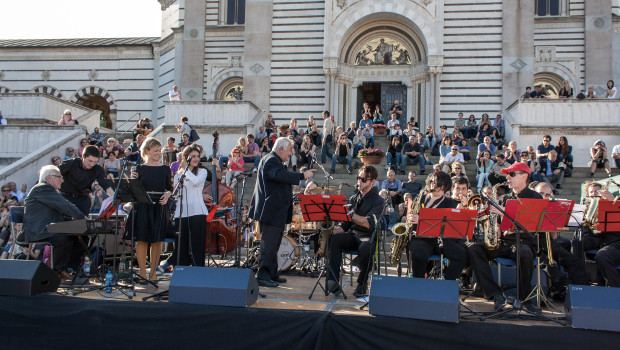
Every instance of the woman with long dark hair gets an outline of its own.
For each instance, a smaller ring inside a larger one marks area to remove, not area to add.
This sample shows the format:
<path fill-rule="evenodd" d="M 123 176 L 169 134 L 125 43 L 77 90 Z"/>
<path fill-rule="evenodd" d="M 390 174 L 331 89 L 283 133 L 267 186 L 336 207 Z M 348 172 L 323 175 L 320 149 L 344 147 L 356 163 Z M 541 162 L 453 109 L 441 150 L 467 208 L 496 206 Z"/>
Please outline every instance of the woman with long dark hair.
<path fill-rule="evenodd" d="M 181 222 L 181 227 L 179 243 L 177 249 L 177 253 L 179 257 L 179 264 L 183 266 L 193 265 L 196 266 L 205 266 L 206 230 L 206 219 L 208 211 L 203 199 L 202 192 L 206 180 L 208 175 L 208 171 L 200 166 L 200 158 L 203 150 L 202 147 L 196 144 L 192 144 L 183 150 L 181 164 L 177 173 L 174 178 L 175 187 L 179 182 L 181 177 L 184 172 L 186 175 L 181 189 L 182 193 L 182 202 L 177 203 L 174 217 L 176 228 Z M 187 167 L 188 171 L 184 171 Z"/>
<path fill-rule="evenodd" d="M 572 146 L 569 145 L 566 137 L 561 135 L 558 141 L 558 145 L 554 148 L 558 154 L 558 159 L 566 164 L 568 168 L 573 169 L 573 163 Z"/>
<path fill-rule="evenodd" d="M 168 200 L 172 194 L 172 175 L 169 167 L 160 162 L 162 145 L 157 139 L 151 137 L 143 142 L 140 150 L 144 163 L 136 166 L 135 175 L 144 187 L 151 200 L 152 204 L 136 203 L 133 212 L 135 216 L 134 235 L 137 242 L 136 249 L 136 255 L 139 267 L 140 276 L 146 280 L 157 281 L 156 271 L 161 253 L 161 244 L 168 233 L 170 220 L 170 212 Z M 146 274 L 146 261 L 149 244 L 150 246 L 150 279 Z"/>

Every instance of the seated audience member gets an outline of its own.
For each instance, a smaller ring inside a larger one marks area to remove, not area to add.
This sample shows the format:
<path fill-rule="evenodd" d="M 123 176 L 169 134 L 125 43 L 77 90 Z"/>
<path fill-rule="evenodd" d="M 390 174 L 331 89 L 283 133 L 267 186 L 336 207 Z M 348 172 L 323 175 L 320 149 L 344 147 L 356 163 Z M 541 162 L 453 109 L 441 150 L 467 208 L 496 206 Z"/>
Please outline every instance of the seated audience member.
<path fill-rule="evenodd" d="M 80 140 L 80 147 L 78 147 L 77 152 L 77 153 L 78 158 L 81 154 L 84 148 L 89 145 L 88 139 L 84 138 Z"/>
<path fill-rule="evenodd" d="M 375 109 L 372 120 L 373 122 L 373 124 L 384 124 L 383 118 L 383 114 L 380 108 L 380 104 L 376 104 Z"/>
<path fill-rule="evenodd" d="M 557 147 L 555 145 L 555 150 L 558 156 L 558 159 L 566 164 L 565 175 L 569 177 L 572 175 L 573 163 L 572 146 L 569 145 L 566 136 L 560 136 Z"/>
<path fill-rule="evenodd" d="M 92 184 L 93 189 L 89 196 L 91 201 L 90 210 L 90 214 L 99 214 L 101 210 L 102 204 L 109 196 L 96 181 Z"/>
<path fill-rule="evenodd" d="M 357 157 L 357 156 L 359 152 L 360 151 L 366 147 L 366 138 L 362 135 L 362 131 L 361 129 L 357 129 L 356 134 L 353 139 L 353 157 Z"/>
<path fill-rule="evenodd" d="M 464 163 L 466 165 L 471 158 L 470 152 L 471 154 L 471 149 L 467 144 L 467 139 L 461 139 L 459 142 L 459 152 L 463 155 Z"/>
<path fill-rule="evenodd" d="M 135 141 L 131 143 L 129 147 L 125 150 L 125 158 L 132 162 L 136 164 L 141 164 L 142 162 L 140 151 L 140 148 L 145 139 L 145 137 L 141 134 L 137 134 L 136 137 Z"/>
<path fill-rule="evenodd" d="M 260 142 L 260 147 L 261 157 L 262 157 L 271 152 L 271 148 L 269 145 L 269 141 L 267 137 L 263 137 Z"/>
<path fill-rule="evenodd" d="M 470 139 L 474 137 L 476 134 L 478 127 L 478 125 L 473 114 L 472 113 L 469 117 L 463 130 L 464 136 L 466 139 Z"/>
<path fill-rule="evenodd" d="M 610 178 L 612 175 L 611 170 L 611 166 L 608 157 L 608 151 L 606 147 L 605 142 L 601 140 L 597 140 L 594 144 L 590 149 L 590 154 L 591 158 L 589 163 L 590 169 L 590 177 L 593 177 L 595 172 L 597 168 L 604 168 Z"/>
<path fill-rule="evenodd" d="M 617 168 L 620 168 L 620 144 L 616 145 L 615 145 L 612 150 L 612 157 L 614 160 L 615 164 Z"/>
<path fill-rule="evenodd" d="M 596 99 L 597 98 L 597 94 L 595 90 L 594 91 L 594 86 L 589 86 L 585 94 L 586 98 Z"/>
<path fill-rule="evenodd" d="M 496 157 L 496 162 L 492 166 L 489 175 L 487 179 L 491 186 L 501 183 L 506 183 L 506 174 L 503 173 L 502 170 L 507 168 L 511 165 L 505 162 L 505 158 L 503 154 L 499 153 Z"/>
<path fill-rule="evenodd" d="M 120 151 L 118 147 L 117 145 L 116 147 L 116 140 L 113 138 L 109 138 L 107 141 L 105 146 L 100 147 L 101 157 L 106 158 L 109 153 L 113 152 L 115 153 L 117 158 L 118 158 Z"/>
<path fill-rule="evenodd" d="M 56 156 L 55 156 L 51 158 L 51 165 L 53 165 L 57 166 L 61 164 L 62 163 L 62 159 L 60 157 Z"/>
<path fill-rule="evenodd" d="M 348 138 L 352 141 L 356 135 L 357 130 L 355 122 L 351 122 L 349 127 L 346 132 Z"/>
<path fill-rule="evenodd" d="M 497 129 L 494 128 L 493 127 L 491 136 L 493 145 L 496 146 L 496 149 L 501 150 L 504 146 L 504 138 Z"/>
<path fill-rule="evenodd" d="M 457 145 L 452 145 L 449 153 L 444 157 L 440 160 L 439 164 L 442 165 L 442 170 L 448 174 L 451 172 L 451 168 L 453 163 L 460 163 L 463 167 L 464 159 L 462 153 L 460 153 Z"/>
<path fill-rule="evenodd" d="M 542 98 L 546 97 L 546 94 L 543 88 L 542 89 L 542 85 L 536 85 L 535 88 L 535 90 L 530 93 L 530 97 L 533 98 Z"/>
<path fill-rule="evenodd" d="M 492 129 L 489 123 L 483 123 L 485 124 L 481 124 L 481 127 L 478 132 L 476 136 L 476 139 L 477 143 L 482 143 L 484 142 L 484 138 L 488 136 L 490 137 L 492 134 Z"/>
<path fill-rule="evenodd" d="M 71 147 L 68 147 L 66 150 L 65 160 L 70 159 L 77 158 L 78 156 L 78 155 L 75 149 Z"/>
<path fill-rule="evenodd" d="M 375 147 L 374 142 L 374 130 L 372 126 L 373 125 L 368 124 L 367 123 L 364 129 L 362 129 L 362 135 L 366 140 L 366 147 L 373 148 Z"/>
<path fill-rule="evenodd" d="M 244 159 L 241 154 L 241 150 L 239 147 L 235 147 L 231 153 L 231 157 L 229 157 L 227 166 L 228 170 L 226 173 L 226 185 L 231 187 L 232 185 L 233 178 L 240 174 L 244 171 Z"/>
<path fill-rule="evenodd" d="M 451 138 L 449 137 L 451 136 L 444 136 L 441 140 L 441 145 L 439 146 L 439 150 L 440 162 L 441 164 L 441 161 L 445 156 L 451 152 L 452 147 L 453 143 Z"/>
<path fill-rule="evenodd" d="M 174 137 L 168 137 L 167 139 L 167 143 L 162 149 L 162 158 L 163 164 L 170 166 L 175 160 L 176 158 L 176 147 L 174 143 L 176 141 Z"/>
<path fill-rule="evenodd" d="M 481 188 L 483 187 L 485 183 L 490 186 L 490 182 L 489 182 L 488 178 L 490 174 L 490 171 L 494 163 L 488 150 L 484 150 L 481 155 L 477 160 L 477 173 L 476 177 L 477 181 L 477 192 L 480 192 Z"/>
<path fill-rule="evenodd" d="M 95 127 L 93 131 L 89 136 L 89 143 L 96 146 L 101 147 L 103 144 L 104 140 L 104 136 L 100 131 L 99 127 Z"/>
<path fill-rule="evenodd" d="M 72 118 L 72 114 L 71 111 L 67 109 L 63 113 L 60 120 L 58 121 L 58 125 L 75 125 L 78 123 Z"/>
<path fill-rule="evenodd" d="M 463 113 L 459 111 L 457 120 L 455 120 L 454 127 L 454 131 L 456 132 L 458 126 L 458 130 L 462 132 L 464 136 L 466 125 L 467 127 L 467 122 L 464 118 L 463 120 Z"/>
<path fill-rule="evenodd" d="M 407 164 L 419 164 L 420 170 L 420 174 L 424 175 L 425 170 L 426 160 L 424 156 L 424 150 L 416 140 L 412 138 L 409 143 L 405 144 L 403 147 L 403 153 L 401 161 L 401 174 L 405 174 Z"/>
<path fill-rule="evenodd" d="M 182 152 L 186 147 L 192 144 L 192 143 L 189 139 L 189 135 L 187 134 L 182 134 L 181 139 L 182 140 L 178 143 L 176 151 L 178 152 Z"/>
<path fill-rule="evenodd" d="M 392 136 L 391 142 L 386 152 L 387 163 L 385 167 L 386 171 L 387 170 L 392 167 L 396 164 L 397 166 L 397 170 L 400 171 L 401 169 L 401 156 L 402 148 L 401 139 L 397 136 Z"/>
<path fill-rule="evenodd" d="M 110 175 L 114 178 L 119 178 L 119 176 L 121 168 L 121 164 L 120 160 L 116 158 L 115 154 L 113 152 L 108 154 L 108 158 L 104 160 L 103 165 L 106 175 Z"/>
<path fill-rule="evenodd" d="M 569 82 L 565 80 L 562 87 L 559 91 L 558 96 L 560 98 L 572 98 L 573 96 L 573 90 L 570 86 Z"/>
<path fill-rule="evenodd" d="M 449 174 L 452 179 L 453 182 L 457 181 L 458 179 L 463 178 L 468 179 L 468 178 L 462 163 L 458 162 L 454 162 L 451 167 L 451 171 Z"/>
<path fill-rule="evenodd" d="M 411 194 L 412 198 L 416 198 L 419 193 L 422 189 L 423 188 L 423 184 L 415 181 L 417 176 L 416 172 L 414 171 L 410 171 L 408 175 L 408 182 L 402 183 L 402 188 L 401 193 L 407 194 L 407 193 Z"/>
<path fill-rule="evenodd" d="M 295 142 L 294 137 L 295 136 L 291 135 L 286 136 L 293 142 L 292 154 L 288 161 L 284 163 L 287 168 L 291 166 L 292 166 L 293 172 L 297 172 L 297 167 L 299 155 L 299 148 L 297 144 Z M 258 165 L 259 164 L 255 164 L 255 170 Z"/>
<path fill-rule="evenodd" d="M 81 210 L 58 193 L 64 178 L 57 167 L 48 164 L 40 169 L 39 183 L 32 188 L 25 201 L 24 230 L 26 242 L 32 243 L 46 241 L 52 243 L 54 247 L 54 268 L 62 278 L 71 278 L 67 271 L 67 267 L 78 268 L 81 249 L 77 242 L 77 236 L 59 235 L 47 232 L 47 224 L 64 221 L 64 215 L 76 219 L 86 218 Z"/>
<path fill-rule="evenodd" d="M 551 150 L 555 150 L 555 148 L 551 143 L 551 136 L 546 134 L 543 138 L 542 144 L 540 144 L 537 148 L 536 153 L 536 157 L 539 163 L 541 163 L 548 155 L 548 154 Z"/>
<path fill-rule="evenodd" d="M 299 166 L 307 165 L 311 168 L 312 163 L 316 158 L 316 145 L 312 141 L 309 135 L 304 135 L 302 143 L 299 149 L 299 155 L 300 159 Z"/>
<path fill-rule="evenodd" d="M 383 180 L 381 186 L 381 190 L 387 190 L 392 204 L 397 205 L 402 201 L 401 193 L 402 189 L 402 184 L 400 180 L 395 178 L 395 174 L 396 175 L 394 170 L 388 170 L 386 176 L 387 174 L 387 179 Z"/>
<path fill-rule="evenodd" d="M 531 87 L 529 86 L 527 86 L 525 90 L 525 92 L 521 97 L 522 99 L 526 99 L 531 98 Z"/>
<path fill-rule="evenodd" d="M 433 126 L 429 125 L 426 130 L 425 137 L 428 142 L 423 146 L 427 149 L 433 149 L 437 143 L 437 137 L 433 129 Z"/>
<path fill-rule="evenodd" d="M 520 161 L 521 153 L 517 148 L 517 144 L 516 141 L 510 141 L 510 142 L 507 149 L 504 154 L 505 160 L 507 163 L 511 165 L 515 163 Z"/>
<path fill-rule="evenodd" d="M 391 118 L 387 123 L 387 127 L 391 134 L 392 129 L 394 129 L 395 125 L 400 125 L 400 123 L 398 119 L 396 114 L 391 114 Z"/>
<path fill-rule="evenodd" d="M 607 83 L 606 93 L 606 97 L 609 99 L 617 98 L 617 90 L 615 86 L 614 87 L 614 82 L 613 80 L 609 80 Z"/>
<path fill-rule="evenodd" d="M 352 172 L 352 150 L 350 141 L 344 133 L 342 133 L 336 137 L 339 137 L 335 144 L 335 150 L 332 159 L 331 170 L 332 175 L 335 173 L 336 163 L 342 163 L 346 162 L 348 166 L 347 169 L 349 174 L 353 173 Z"/>
<path fill-rule="evenodd" d="M 489 151 L 490 155 L 490 159 L 495 159 L 496 153 L 496 148 L 492 143 L 491 137 L 490 136 L 486 136 L 483 140 L 484 142 L 478 145 L 477 150 L 477 157 L 475 158 L 480 158 L 481 155 L 484 150 Z"/>
<path fill-rule="evenodd" d="M 381 222 L 381 230 L 387 230 L 387 235 L 391 235 L 391 231 L 393 226 L 397 223 L 398 213 L 395 209 L 396 204 L 392 203 L 392 200 L 389 195 L 389 191 L 385 189 L 379 190 L 379 194 L 387 203 L 385 206 L 385 208 Z"/>
<path fill-rule="evenodd" d="M 264 126 L 260 126 L 259 129 L 259 131 L 256 136 L 256 140 L 258 140 L 258 144 L 262 144 L 262 141 L 266 139 L 268 140 L 267 134 L 265 130 Z"/>
<path fill-rule="evenodd" d="M 456 126 L 455 125 L 453 133 L 450 135 L 453 140 L 454 143 L 458 145 L 459 143 L 460 145 L 460 141 L 464 140 L 464 136 L 462 132 L 461 131 L 460 127 Z"/>
<path fill-rule="evenodd" d="M 257 168 L 261 158 L 260 153 L 259 146 L 254 141 L 254 136 L 251 134 L 247 134 L 247 147 L 244 154 L 242 149 L 243 158 L 246 163 L 253 163 L 253 172 L 257 172 Z"/>
<path fill-rule="evenodd" d="M 498 130 L 499 131 L 499 135 L 501 135 L 502 139 L 504 138 L 505 134 L 505 124 L 503 119 L 501 115 L 497 113 L 496 118 L 493 122 L 493 128 Z"/>
<path fill-rule="evenodd" d="M 267 134 L 268 138 L 276 129 L 276 125 L 275 122 L 271 113 L 269 113 L 264 125 L 265 126 L 265 130 Z"/>
<path fill-rule="evenodd" d="M 322 136 L 321 132 L 316 125 L 317 124 L 312 124 L 312 125 L 308 130 L 308 134 L 310 137 L 314 145 L 318 147 L 321 146 L 323 137 Z"/>

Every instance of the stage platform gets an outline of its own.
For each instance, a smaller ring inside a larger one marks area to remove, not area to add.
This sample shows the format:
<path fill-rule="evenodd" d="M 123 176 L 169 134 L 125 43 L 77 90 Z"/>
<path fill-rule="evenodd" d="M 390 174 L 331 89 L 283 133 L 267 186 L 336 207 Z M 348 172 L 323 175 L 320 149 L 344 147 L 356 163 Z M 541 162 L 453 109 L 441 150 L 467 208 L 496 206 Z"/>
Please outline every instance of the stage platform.
<path fill-rule="evenodd" d="M 89 292 L 73 297 L 71 292 L 61 288 L 55 293 L 30 297 L 0 297 L 1 333 L 5 349 L 61 349 L 86 348 L 90 349 L 141 348 L 180 349 L 184 348 L 251 349 L 526 349 L 570 349 L 587 348 L 594 344 L 600 349 L 615 349 L 620 342 L 620 333 L 573 329 L 550 322 L 522 319 L 489 320 L 482 322 L 477 319 L 461 319 L 459 324 L 369 315 L 368 309 L 360 310 L 362 303 L 352 296 L 353 286 L 345 285 L 347 300 L 332 295 L 327 296 L 318 288 L 310 301 L 308 297 L 315 282 L 315 278 L 287 275 L 288 282 L 277 288 L 261 288 L 260 292 L 266 295 L 249 308 L 219 307 L 173 303 L 162 301 L 141 301 L 144 296 L 167 289 L 170 276 L 164 276 L 158 287 L 138 286 L 136 297 L 130 300 L 118 291 L 108 294 L 101 292 Z M 469 298 L 465 305 L 476 311 L 491 311 L 492 304 L 480 298 Z"/>

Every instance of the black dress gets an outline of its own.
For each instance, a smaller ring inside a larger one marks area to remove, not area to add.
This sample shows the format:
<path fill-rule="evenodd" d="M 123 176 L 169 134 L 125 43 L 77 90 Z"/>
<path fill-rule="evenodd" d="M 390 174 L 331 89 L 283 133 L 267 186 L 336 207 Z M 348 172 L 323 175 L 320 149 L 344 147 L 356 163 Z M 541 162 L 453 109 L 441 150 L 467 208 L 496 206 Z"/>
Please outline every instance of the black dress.
<path fill-rule="evenodd" d="M 157 194 L 150 194 L 151 200 L 157 204 L 150 204 L 136 203 L 135 208 L 135 240 L 152 243 L 163 241 L 168 232 L 170 223 L 170 201 L 163 206 L 158 203 L 159 199 L 165 191 L 172 191 L 172 175 L 169 167 L 164 165 L 157 166 L 137 165 L 136 170 L 139 179 L 147 192 L 160 192 Z M 131 221 L 127 224 L 131 225 Z"/>

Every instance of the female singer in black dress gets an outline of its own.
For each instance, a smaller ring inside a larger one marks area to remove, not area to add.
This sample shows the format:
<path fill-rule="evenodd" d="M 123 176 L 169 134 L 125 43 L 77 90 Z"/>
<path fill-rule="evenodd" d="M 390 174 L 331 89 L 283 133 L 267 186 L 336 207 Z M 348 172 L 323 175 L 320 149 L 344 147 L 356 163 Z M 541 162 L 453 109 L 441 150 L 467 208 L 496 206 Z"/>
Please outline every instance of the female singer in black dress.
<path fill-rule="evenodd" d="M 450 197 L 452 182 L 450 176 L 443 172 L 438 172 L 431 177 L 428 183 L 429 194 L 422 197 L 421 202 L 421 208 L 456 208 L 458 203 Z M 412 265 L 413 277 L 423 278 L 427 270 L 427 260 L 433 254 L 440 255 L 440 249 L 436 238 L 419 238 L 415 237 L 409 243 L 408 247 L 412 261 Z M 459 278 L 461 273 L 467 262 L 467 254 L 466 247 L 463 240 L 447 238 L 443 238 L 443 256 L 449 260 L 449 264 L 445 271 L 445 280 L 455 280 Z M 408 218 L 411 222 L 417 226 L 418 220 L 418 213 L 412 213 Z"/>
<path fill-rule="evenodd" d="M 182 202 L 177 203 L 174 217 L 176 226 L 178 229 L 180 218 L 182 218 L 182 222 L 179 242 L 178 246 L 179 264 L 183 266 L 193 265 L 194 266 L 205 266 L 206 230 L 206 219 L 208 211 L 203 199 L 202 191 L 209 172 L 206 169 L 199 166 L 202 151 L 202 147 L 196 144 L 193 144 L 188 146 L 183 150 L 181 164 L 177 173 L 174 178 L 175 186 L 177 185 L 187 166 L 188 168 L 184 181 L 182 191 Z"/>
<path fill-rule="evenodd" d="M 136 167 L 136 174 L 154 204 L 135 203 L 135 238 L 137 242 L 136 253 L 141 278 L 147 279 L 146 272 L 146 263 L 147 251 L 150 244 L 150 281 L 157 281 L 156 269 L 158 265 L 161 252 L 161 244 L 169 230 L 170 218 L 170 212 L 168 200 L 172 194 L 172 175 L 169 167 L 160 162 L 162 144 L 156 139 L 151 137 L 143 142 L 140 152 L 145 162 Z"/>

